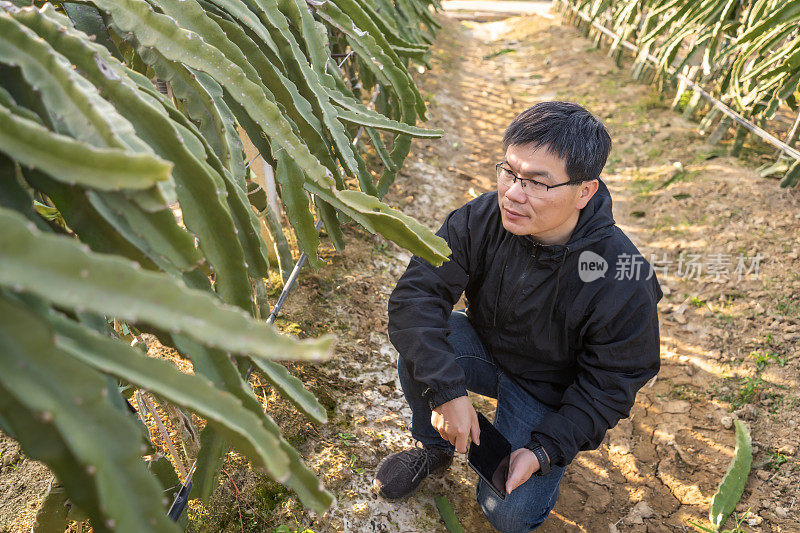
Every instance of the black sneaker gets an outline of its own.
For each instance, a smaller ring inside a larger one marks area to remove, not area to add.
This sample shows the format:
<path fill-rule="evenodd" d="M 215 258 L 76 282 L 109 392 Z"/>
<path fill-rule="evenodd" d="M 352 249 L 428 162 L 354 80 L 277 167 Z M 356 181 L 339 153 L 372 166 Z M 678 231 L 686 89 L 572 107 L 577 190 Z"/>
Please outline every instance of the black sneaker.
<path fill-rule="evenodd" d="M 429 475 L 442 472 L 449 467 L 453 459 L 452 454 L 448 449 L 440 447 L 417 447 L 394 453 L 386 457 L 378 464 L 372 489 L 387 500 L 396 500 L 409 496 L 415 492 L 424 478 Z"/>

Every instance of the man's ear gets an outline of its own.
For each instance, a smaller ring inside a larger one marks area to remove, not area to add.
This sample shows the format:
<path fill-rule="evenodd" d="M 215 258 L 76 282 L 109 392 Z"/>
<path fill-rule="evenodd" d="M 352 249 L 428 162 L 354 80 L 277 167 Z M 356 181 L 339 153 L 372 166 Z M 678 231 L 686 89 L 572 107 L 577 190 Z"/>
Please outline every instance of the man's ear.
<path fill-rule="evenodd" d="M 583 209 L 599 188 L 599 181 L 596 179 L 580 183 L 580 191 L 577 199 L 576 206 L 577 209 Z"/>

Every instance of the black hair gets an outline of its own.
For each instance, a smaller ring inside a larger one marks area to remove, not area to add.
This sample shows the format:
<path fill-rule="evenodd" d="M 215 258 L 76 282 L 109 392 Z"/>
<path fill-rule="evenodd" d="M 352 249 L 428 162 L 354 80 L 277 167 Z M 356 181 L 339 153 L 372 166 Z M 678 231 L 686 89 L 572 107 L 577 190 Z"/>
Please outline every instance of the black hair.
<path fill-rule="evenodd" d="M 517 116 L 506 129 L 503 139 L 504 152 L 511 145 L 523 145 L 533 143 L 535 148 L 547 144 L 548 151 L 565 161 L 567 175 L 570 181 L 577 183 L 599 178 L 611 149 L 611 138 L 602 122 L 583 107 L 575 103 L 560 101 L 547 101 L 536 104 Z"/>

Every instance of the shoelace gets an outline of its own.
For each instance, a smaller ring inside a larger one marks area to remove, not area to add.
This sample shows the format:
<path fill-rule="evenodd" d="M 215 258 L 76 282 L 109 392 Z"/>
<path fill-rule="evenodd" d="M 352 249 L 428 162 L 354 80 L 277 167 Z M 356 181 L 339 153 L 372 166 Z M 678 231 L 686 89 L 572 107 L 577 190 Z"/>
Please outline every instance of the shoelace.
<path fill-rule="evenodd" d="M 400 456 L 400 464 L 407 468 L 414 477 L 415 480 L 422 472 L 424 467 L 426 477 L 430 474 L 431 456 L 433 452 L 419 445 L 419 441 L 416 447 L 407 454 Z"/>

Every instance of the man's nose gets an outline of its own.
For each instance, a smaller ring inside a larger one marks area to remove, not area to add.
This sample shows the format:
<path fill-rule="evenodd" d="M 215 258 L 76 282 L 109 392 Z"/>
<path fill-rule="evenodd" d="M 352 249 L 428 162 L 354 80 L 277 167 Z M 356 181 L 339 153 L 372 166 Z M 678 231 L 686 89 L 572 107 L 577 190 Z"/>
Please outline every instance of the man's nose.
<path fill-rule="evenodd" d="M 522 187 L 522 180 L 516 180 L 511 187 L 506 190 L 505 196 L 516 203 L 522 204 L 527 202 L 527 196 Z"/>

